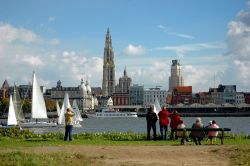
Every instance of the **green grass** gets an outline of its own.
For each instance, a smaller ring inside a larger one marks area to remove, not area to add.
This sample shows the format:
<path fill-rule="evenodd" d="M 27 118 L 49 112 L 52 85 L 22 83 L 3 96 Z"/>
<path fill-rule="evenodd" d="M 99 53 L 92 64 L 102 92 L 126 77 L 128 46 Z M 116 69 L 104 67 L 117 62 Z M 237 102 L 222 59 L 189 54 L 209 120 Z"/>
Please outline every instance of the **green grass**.
<path fill-rule="evenodd" d="M 105 160 L 105 155 L 88 157 L 80 153 L 68 153 L 70 152 L 62 153 L 63 152 L 29 153 L 22 150 L 26 147 L 70 146 L 84 145 L 91 146 L 97 145 L 104 146 L 148 146 L 152 145 L 157 146 L 176 145 L 180 145 L 180 140 L 170 141 L 146 141 L 146 134 L 142 134 L 129 132 L 123 133 L 109 133 L 105 132 L 101 133 L 87 133 L 73 134 L 73 142 L 63 141 L 63 133 L 34 134 L 28 130 L 23 130 L 21 131 L 15 128 L 9 129 L 0 129 L 0 165 L 70 165 L 103 165 L 103 160 Z M 232 165 L 250 165 L 250 136 L 243 134 L 233 134 L 227 133 L 224 142 L 225 146 L 215 146 L 215 149 L 211 151 L 230 158 Z M 204 140 L 201 144 L 209 144 L 209 140 Z M 220 139 L 216 139 L 216 144 L 220 144 Z M 185 144 L 194 145 L 192 141 Z"/>

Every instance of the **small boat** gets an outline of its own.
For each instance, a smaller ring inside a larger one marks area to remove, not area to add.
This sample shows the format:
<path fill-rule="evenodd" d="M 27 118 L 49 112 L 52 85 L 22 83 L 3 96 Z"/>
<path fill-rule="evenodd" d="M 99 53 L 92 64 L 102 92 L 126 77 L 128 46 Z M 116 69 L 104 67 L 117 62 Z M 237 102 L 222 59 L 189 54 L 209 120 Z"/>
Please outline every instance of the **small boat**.
<path fill-rule="evenodd" d="M 27 128 L 31 128 L 50 127 L 54 127 L 58 125 L 56 123 L 50 122 L 48 120 L 46 107 L 45 104 L 44 98 L 39 85 L 37 81 L 35 73 L 33 73 L 32 90 L 32 105 L 31 116 L 31 120 L 27 122 L 21 124 L 20 123 L 21 127 Z M 48 121 L 44 121 L 45 120 L 46 120 Z"/>
<path fill-rule="evenodd" d="M 12 95 L 10 95 L 9 108 L 8 115 L 7 126 L 16 126 L 18 124 L 16 116 L 16 112 L 15 111 L 13 102 L 12 97 Z"/>
<path fill-rule="evenodd" d="M 134 118 L 138 117 L 137 114 L 137 112 L 126 112 L 116 111 L 113 109 L 107 108 L 103 108 L 102 107 L 101 112 L 96 112 L 96 117 L 108 117 L 112 118 L 110 117 L 114 118 L 112 117 L 124 118 L 128 118 L 132 117 Z"/>
<path fill-rule="evenodd" d="M 73 126 L 76 127 L 81 127 L 83 126 L 79 123 L 84 120 L 82 118 L 82 117 L 77 104 L 76 100 L 73 100 L 73 106 L 72 104 L 73 110 L 75 113 L 74 119 L 74 123 Z"/>
<path fill-rule="evenodd" d="M 65 115 L 67 108 L 72 108 L 69 100 L 69 96 L 68 93 L 65 93 L 64 101 L 62 107 L 60 111 L 60 115 L 58 119 L 58 127 L 65 127 Z M 82 127 L 80 123 L 79 116 L 76 120 L 76 118 L 74 118 L 74 121 L 73 126 L 76 127 Z M 78 107 L 78 105 L 76 109 L 80 110 L 78 108 Z M 76 112 L 75 112 L 76 113 L 75 117 L 78 115 L 77 114 Z M 72 109 L 74 110 L 73 111 L 78 111 L 76 110 Z M 80 115 L 80 112 L 79 113 Z M 77 123 L 76 121 L 77 120 Z"/>

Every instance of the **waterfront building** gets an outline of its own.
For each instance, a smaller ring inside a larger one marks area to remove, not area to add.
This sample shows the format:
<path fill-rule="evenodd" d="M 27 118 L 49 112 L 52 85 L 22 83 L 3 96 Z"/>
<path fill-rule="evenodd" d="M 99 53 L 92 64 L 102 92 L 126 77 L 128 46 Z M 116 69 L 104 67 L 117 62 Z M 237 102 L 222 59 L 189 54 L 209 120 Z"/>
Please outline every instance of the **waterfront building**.
<path fill-rule="evenodd" d="M 129 104 L 132 105 L 139 105 L 143 106 L 144 96 L 144 86 L 141 86 L 137 84 L 133 84 L 135 85 L 130 86 L 129 91 Z"/>
<path fill-rule="evenodd" d="M 132 80 L 131 78 L 127 76 L 126 67 L 124 70 L 123 76 L 119 78 L 119 82 L 118 87 L 117 86 L 116 92 L 127 93 L 128 93 L 129 89 L 130 85 L 131 87 Z"/>
<path fill-rule="evenodd" d="M 199 98 L 199 102 L 196 102 L 201 104 L 203 105 L 207 105 L 206 104 L 212 103 L 212 101 L 211 94 L 208 92 L 200 92 L 199 94 L 198 92 Z"/>
<path fill-rule="evenodd" d="M 182 86 L 178 87 L 179 86 L 175 87 L 172 93 L 171 103 L 172 105 L 176 105 L 180 103 L 188 105 L 186 104 L 192 104 L 193 99 L 192 90 L 192 86 Z"/>
<path fill-rule="evenodd" d="M 246 104 L 250 104 L 250 92 L 245 92 L 244 94 L 245 102 Z"/>
<path fill-rule="evenodd" d="M 62 83 L 60 80 L 57 82 L 57 86 L 52 88 L 49 90 L 47 90 L 47 92 L 49 91 L 50 93 L 50 98 L 61 103 L 62 103 L 66 92 L 69 94 L 69 98 L 71 103 L 72 103 L 74 99 L 75 99 L 80 109 L 85 110 L 90 110 L 95 109 L 95 108 L 97 105 L 98 104 L 95 95 L 92 94 L 91 88 L 87 80 L 85 84 L 83 81 L 83 79 L 81 79 L 81 84 L 77 87 L 64 87 L 63 88 Z"/>
<path fill-rule="evenodd" d="M 182 67 L 179 62 L 178 60 L 172 60 L 171 70 L 171 74 L 169 78 L 169 92 L 172 92 L 173 91 L 175 87 L 179 87 L 184 86 L 184 81 L 182 73 Z"/>
<path fill-rule="evenodd" d="M 129 105 L 129 93 L 128 93 L 114 92 L 116 93 L 112 93 L 113 104 L 116 106 L 117 105 Z"/>
<path fill-rule="evenodd" d="M 157 88 L 151 88 L 144 90 L 144 107 L 148 107 L 153 104 L 154 104 L 154 103 L 157 97 L 159 102 L 159 103 L 161 106 L 166 104 L 167 91 L 165 90 L 159 89 L 161 88 L 155 87 Z"/>
<path fill-rule="evenodd" d="M 236 103 L 237 105 L 245 103 L 245 97 L 243 92 L 237 92 L 236 95 Z"/>
<path fill-rule="evenodd" d="M 108 28 L 106 36 L 104 52 L 103 65 L 103 72 L 102 89 L 102 95 L 105 96 L 111 96 L 115 91 L 115 84 L 116 86 L 115 79 L 115 69 L 114 56 L 114 52 L 112 46 L 112 42 L 111 35 Z"/>
<path fill-rule="evenodd" d="M 236 85 L 221 85 L 221 84 L 217 87 L 219 88 L 210 88 L 209 91 L 211 93 L 211 97 L 214 104 L 218 104 L 219 105 L 227 103 L 234 104 L 236 103 Z"/>
<path fill-rule="evenodd" d="M 9 98 L 9 85 L 7 81 L 8 80 L 5 80 L 1 88 L 1 92 L 0 95 L 2 96 L 0 96 L 2 100 L 6 100 L 4 99 Z"/>
<path fill-rule="evenodd" d="M 123 74 L 123 76 L 119 78 L 119 83 L 116 87 L 116 89 L 115 93 L 112 93 L 112 97 L 114 105 L 128 105 L 129 103 L 129 89 L 131 85 L 132 80 L 131 78 L 127 76 L 126 68 L 125 67 Z"/>

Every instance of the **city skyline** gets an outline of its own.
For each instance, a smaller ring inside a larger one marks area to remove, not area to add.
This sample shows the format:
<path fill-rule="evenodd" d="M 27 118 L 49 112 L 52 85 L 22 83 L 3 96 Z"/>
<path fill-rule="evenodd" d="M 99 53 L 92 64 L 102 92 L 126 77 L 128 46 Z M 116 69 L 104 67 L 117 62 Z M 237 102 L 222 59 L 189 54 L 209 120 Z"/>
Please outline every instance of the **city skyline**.
<path fill-rule="evenodd" d="M 0 81 L 7 79 L 10 85 L 28 84 L 32 79 L 32 72 L 35 71 L 41 85 L 52 87 L 56 86 L 56 81 L 61 80 L 63 86 L 73 86 L 80 85 L 81 79 L 88 80 L 91 86 L 102 86 L 103 53 L 107 28 L 110 28 L 115 59 L 116 73 L 116 83 L 126 67 L 128 76 L 132 78 L 132 83 L 145 85 L 145 87 L 153 87 L 159 85 L 164 89 L 168 89 L 168 79 L 170 75 L 171 63 L 173 59 L 178 59 L 183 67 L 183 75 L 185 82 L 185 86 L 193 86 L 193 92 L 208 91 L 209 87 L 216 87 L 220 84 L 237 85 L 237 91 L 250 91 L 250 50 L 248 46 L 250 42 L 250 2 L 245 0 L 237 1 L 232 0 L 210 1 L 203 1 L 193 0 L 182 2 L 163 1 L 159 0 L 155 2 L 137 1 L 117 1 L 113 0 L 103 1 L 75 1 L 74 3 L 66 1 L 49 1 L 35 2 L 27 0 L 25 1 L 1 1 L 0 12 L 0 72 L 1 70 Z"/>

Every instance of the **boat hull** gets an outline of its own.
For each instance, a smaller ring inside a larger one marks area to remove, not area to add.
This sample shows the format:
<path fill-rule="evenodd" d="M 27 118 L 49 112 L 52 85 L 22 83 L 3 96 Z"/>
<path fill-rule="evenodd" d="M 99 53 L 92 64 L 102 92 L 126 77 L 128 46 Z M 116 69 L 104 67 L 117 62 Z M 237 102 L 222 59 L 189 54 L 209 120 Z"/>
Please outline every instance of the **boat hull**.
<path fill-rule="evenodd" d="M 58 125 L 55 123 L 41 122 L 26 122 L 28 123 L 24 123 L 20 124 L 21 127 L 26 128 L 35 128 L 50 127 L 55 127 Z"/>
<path fill-rule="evenodd" d="M 121 118 L 136 118 L 138 117 L 136 112 L 97 112 L 96 115 L 96 117 L 110 117 L 114 118 L 112 117 L 116 118 L 114 117 Z"/>

